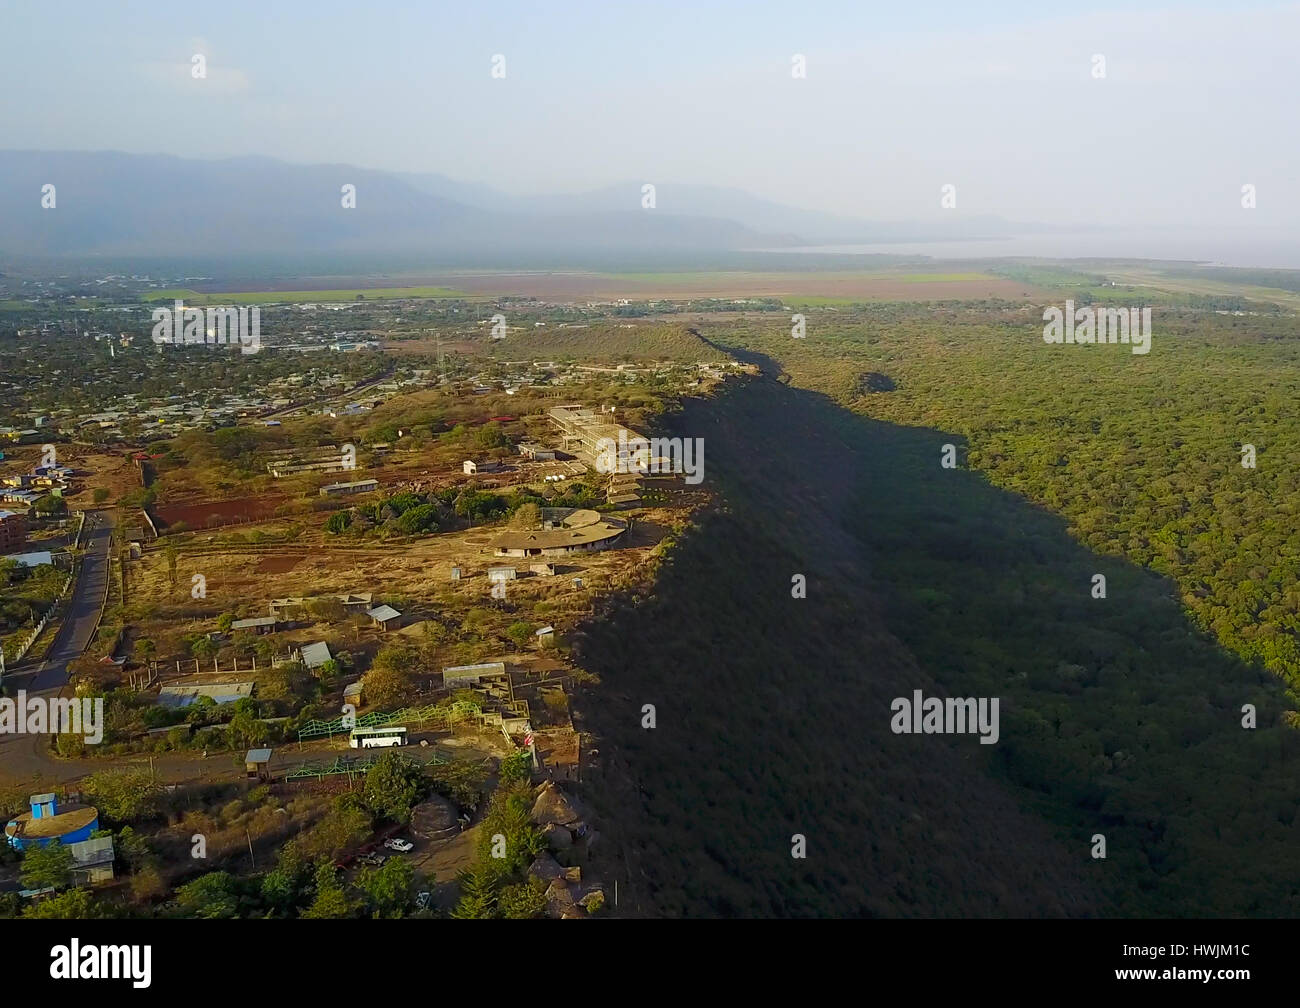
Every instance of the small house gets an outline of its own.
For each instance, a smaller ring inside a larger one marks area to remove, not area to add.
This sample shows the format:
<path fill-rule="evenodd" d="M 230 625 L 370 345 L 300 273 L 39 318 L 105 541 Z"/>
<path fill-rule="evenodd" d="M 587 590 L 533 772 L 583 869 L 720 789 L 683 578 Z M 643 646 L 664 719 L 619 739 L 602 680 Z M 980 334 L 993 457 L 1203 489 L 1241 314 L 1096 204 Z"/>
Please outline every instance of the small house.
<path fill-rule="evenodd" d="M 368 610 L 366 614 L 380 630 L 385 631 L 395 628 L 401 619 L 401 613 L 388 605 L 382 605 L 373 609 Z"/>
<path fill-rule="evenodd" d="M 245 764 L 246 778 L 259 780 L 264 782 L 270 780 L 269 764 L 272 757 L 272 749 L 268 748 L 250 749 L 245 758 Z"/>

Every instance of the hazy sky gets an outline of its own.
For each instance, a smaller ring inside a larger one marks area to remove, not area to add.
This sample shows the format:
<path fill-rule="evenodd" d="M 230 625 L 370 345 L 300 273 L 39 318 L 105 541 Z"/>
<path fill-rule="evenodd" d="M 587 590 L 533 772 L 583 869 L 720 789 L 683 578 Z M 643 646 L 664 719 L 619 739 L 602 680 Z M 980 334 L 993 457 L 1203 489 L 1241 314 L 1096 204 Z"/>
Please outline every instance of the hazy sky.
<path fill-rule="evenodd" d="M 0 146 L 11 148 L 110 149 L 201 157 L 262 154 L 299 162 L 343 162 L 378 168 L 436 172 L 518 193 L 581 190 L 620 181 L 693 182 L 736 186 L 782 202 L 865 217 L 896 218 L 938 214 L 940 186 L 956 185 L 959 212 L 1073 224 L 1271 228 L 1300 223 L 1300 138 L 1295 111 L 1300 90 L 1300 4 L 1129 2 L 766 2 L 575 2 L 342 3 L 324 2 L 118 3 L 11 2 L 0 21 Z M 1241 209 L 1241 186 L 1257 185 L 1258 209 Z M 207 80 L 189 73 L 195 52 L 207 57 Z M 795 53 L 806 56 L 807 79 L 790 76 Z M 491 78 L 491 58 L 505 55 L 506 79 Z M 1105 56 L 1105 80 L 1092 77 L 1094 53 Z"/>

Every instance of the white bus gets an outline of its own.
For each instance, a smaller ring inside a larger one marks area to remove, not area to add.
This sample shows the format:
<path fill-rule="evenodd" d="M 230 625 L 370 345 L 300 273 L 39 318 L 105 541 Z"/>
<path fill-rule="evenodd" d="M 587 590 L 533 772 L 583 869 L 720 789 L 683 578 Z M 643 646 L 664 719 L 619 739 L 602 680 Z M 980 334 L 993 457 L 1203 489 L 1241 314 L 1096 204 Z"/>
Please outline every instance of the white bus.
<path fill-rule="evenodd" d="M 407 728 L 399 726 L 379 727 L 356 728 L 351 731 L 349 737 L 349 745 L 353 748 L 365 748 L 398 746 L 407 745 Z"/>

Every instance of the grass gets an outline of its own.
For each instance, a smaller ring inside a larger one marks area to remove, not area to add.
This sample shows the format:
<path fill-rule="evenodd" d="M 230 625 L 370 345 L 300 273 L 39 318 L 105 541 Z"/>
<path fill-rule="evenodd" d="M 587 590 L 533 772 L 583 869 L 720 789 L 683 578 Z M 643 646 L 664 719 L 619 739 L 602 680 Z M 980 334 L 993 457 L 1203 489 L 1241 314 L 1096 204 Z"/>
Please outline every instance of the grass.
<path fill-rule="evenodd" d="M 455 299 L 472 299 L 476 297 L 450 288 L 424 287 L 353 289 L 306 291 L 269 291 L 201 293 L 187 289 L 173 289 L 150 292 L 142 297 L 147 302 L 180 299 L 192 305 L 214 305 L 280 303 L 328 303 L 398 299 L 406 298 Z"/>

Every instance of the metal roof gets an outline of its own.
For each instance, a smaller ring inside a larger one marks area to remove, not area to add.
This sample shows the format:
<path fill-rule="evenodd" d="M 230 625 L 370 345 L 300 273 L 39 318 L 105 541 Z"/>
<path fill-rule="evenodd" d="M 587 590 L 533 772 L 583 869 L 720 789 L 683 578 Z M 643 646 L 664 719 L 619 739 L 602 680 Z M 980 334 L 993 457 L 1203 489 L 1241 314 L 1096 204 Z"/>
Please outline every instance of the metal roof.
<path fill-rule="evenodd" d="M 245 758 L 245 763 L 268 763 L 272 755 L 272 749 L 268 748 L 250 749 Z"/>
<path fill-rule="evenodd" d="M 367 611 L 366 615 L 374 619 L 381 621 L 385 621 L 400 617 L 401 613 L 388 605 L 383 605 Z"/>

